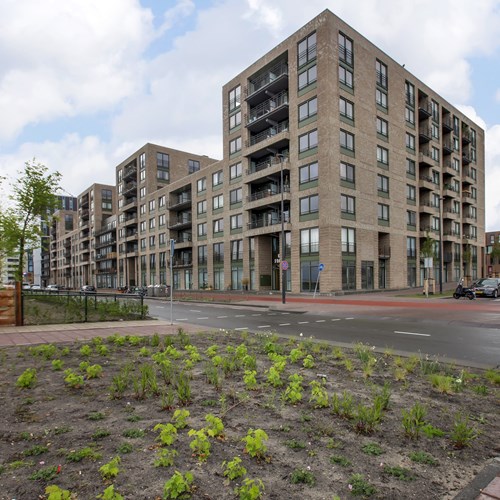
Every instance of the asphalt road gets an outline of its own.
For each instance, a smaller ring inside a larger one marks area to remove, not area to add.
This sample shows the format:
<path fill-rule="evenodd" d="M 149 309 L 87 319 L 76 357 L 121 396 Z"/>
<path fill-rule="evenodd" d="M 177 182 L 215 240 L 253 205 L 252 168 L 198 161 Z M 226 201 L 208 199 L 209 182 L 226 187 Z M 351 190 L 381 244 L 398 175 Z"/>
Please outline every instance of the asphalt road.
<path fill-rule="evenodd" d="M 494 367 L 500 364 L 500 329 L 495 319 L 476 314 L 465 302 L 462 311 L 430 310 L 415 309 L 411 306 L 392 308 L 373 308 L 355 305 L 328 307 L 328 311 L 306 312 L 275 310 L 263 307 L 198 303 L 173 303 L 172 316 L 169 302 L 148 301 L 150 315 L 168 321 L 173 320 L 174 324 L 191 323 L 210 329 L 244 330 L 255 333 L 272 332 L 299 338 L 312 338 L 330 341 L 344 345 L 360 342 L 366 343 L 382 350 L 389 348 L 396 352 L 407 354 L 413 353 L 452 360 L 464 365 L 484 367 Z"/>

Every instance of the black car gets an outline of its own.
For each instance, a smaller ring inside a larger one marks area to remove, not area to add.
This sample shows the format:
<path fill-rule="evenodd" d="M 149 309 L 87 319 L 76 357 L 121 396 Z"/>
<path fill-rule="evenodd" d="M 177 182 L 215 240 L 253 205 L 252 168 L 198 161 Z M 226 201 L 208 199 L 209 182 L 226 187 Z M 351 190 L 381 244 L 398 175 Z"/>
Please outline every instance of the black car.
<path fill-rule="evenodd" d="M 500 278 L 482 278 L 474 283 L 475 292 L 478 297 L 490 297 L 497 298 L 500 294 Z"/>
<path fill-rule="evenodd" d="M 90 285 L 86 285 L 82 286 L 80 291 L 86 293 L 96 293 L 96 289 L 94 286 Z"/>

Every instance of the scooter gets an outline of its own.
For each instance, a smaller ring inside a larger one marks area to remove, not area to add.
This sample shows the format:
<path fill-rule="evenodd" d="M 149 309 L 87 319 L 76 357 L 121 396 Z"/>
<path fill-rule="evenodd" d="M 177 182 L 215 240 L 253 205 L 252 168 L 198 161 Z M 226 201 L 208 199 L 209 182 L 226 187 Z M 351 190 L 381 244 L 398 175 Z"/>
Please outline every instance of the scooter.
<path fill-rule="evenodd" d="M 461 278 L 454 293 L 453 294 L 453 298 L 458 300 L 459 299 L 463 297 L 470 299 L 468 300 L 472 300 L 476 298 L 475 288 L 473 287 L 468 288 L 463 286 L 463 282 L 464 280 L 465 279 Z"/>

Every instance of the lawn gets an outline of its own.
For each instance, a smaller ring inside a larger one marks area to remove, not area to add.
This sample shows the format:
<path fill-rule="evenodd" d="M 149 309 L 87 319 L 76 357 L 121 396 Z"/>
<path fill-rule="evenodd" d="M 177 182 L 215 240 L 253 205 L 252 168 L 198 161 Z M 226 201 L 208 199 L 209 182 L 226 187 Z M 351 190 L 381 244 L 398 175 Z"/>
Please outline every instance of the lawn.
<path fill-rule="evenodd" d="M 397 499 L 451 499 L 479 472 L 489 459 L 497 455 L 500 440 L 499 403 L 500 372 L 496 370 L 474 371 L 418 356 L 404 359 L 389 352 L 379 353 L 360 343 L 349 349 L 302 338 L 282 338 L 275 335 L 220 331 L 189 335 L 180 329 L 176 335 L 163 335 L 161 331 L 151 337 L 113 335 L 86 342 L 7 348 L 0 350 L 1 413 L 0 418 L 0 498 L 5 499 L 159 499 L 163 498 L 244 499 L 273 498 L 299 499 L 370 498 Z"/>

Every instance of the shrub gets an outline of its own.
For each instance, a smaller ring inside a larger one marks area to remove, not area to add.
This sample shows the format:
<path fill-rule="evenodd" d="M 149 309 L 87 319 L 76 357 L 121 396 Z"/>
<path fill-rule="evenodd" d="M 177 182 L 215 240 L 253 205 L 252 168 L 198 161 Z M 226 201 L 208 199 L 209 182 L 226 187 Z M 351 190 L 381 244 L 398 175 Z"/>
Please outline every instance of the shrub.
<path fill-rule="evenodd" d="M 245 478 L 242 483 L 240 487 L 235 489 L 235 492 L 238 496 L 240 500 L 258 500 L 262 498 L 264 493 L 264 485 L 261 479 L 253 479 Z"/>
<path fill-rule="evenodd" d="M 247 433 L 247 436 L 242 439 L 245 443 L 245 450 L 251 457 L 262 458 L 267 450 L 267 448 L 264 442 L 268 440 L 268 436 L 263 429 L 258 429 L 254 430 L 250 428 Z"/>
<path fill-rule="evenodd" d="M 349 488 L 351 492 L 354 496 L 370 497 L 376 493 L 375 487 L 369 484 L 364 478 L 363 474 L 353 474 L 349 479 Z"/>
<path fill-rule="evenodd" d="M 290 480 L 294 484 L 304 484 L 313 485 L 315 481 L 314 475 L 310 471 L 303 469 L 296 469 L 292 472 Z"/>
<path fill-rule="evenodd" d="M 116 456 L 109 462 L 100 467 L 99 470 L 103 479 L 111 479 L 117 476 L 119 472 L 119 468 L 118 466 L 122 459 L 118 456 Z"/>
<path fill-rule="evenodd" d="M 465 416 L 461 413 L 456 413 L 454 421 L 453 428 L 450 434 L 450 439 L 452 443 L 455 448 L 460 449 L 470 446 L 472 441 L 478 437 L 479 433 L 474 427 L 469 424 L 469 417 Z"/>
<path fill-rule="evenodd" d="M 16 384 L 17 387 L 24 389 L 32 388 L 36 384 L 37 378 L 37 372 L 35 368 L 27 368 L 18 378 Z"/>
<path fill-rule="evenodd" d="M 230 462 L 225 461 L 222 463 L 223 475 L 232 481 L 240 477 L 244 476 L 247 472 L 246 468 L 241 464 L 241 458 L 236 457 Z"/>
<path fill-rule="evenodd" d="M 175 499 L 179 498 L 184 495 L 190 496 L 192 490 L 191 486 L 194 480 L 193 476 L 189 471 L 183 474 L 178 471 L 175 471 L 174 475 L 165 483 L 164 488 L 164 497 L 168 499 Z"/>

